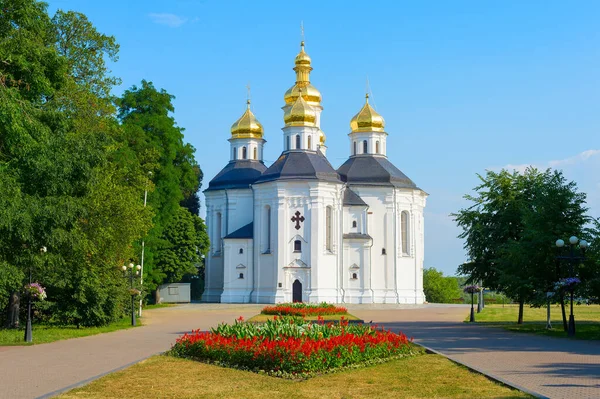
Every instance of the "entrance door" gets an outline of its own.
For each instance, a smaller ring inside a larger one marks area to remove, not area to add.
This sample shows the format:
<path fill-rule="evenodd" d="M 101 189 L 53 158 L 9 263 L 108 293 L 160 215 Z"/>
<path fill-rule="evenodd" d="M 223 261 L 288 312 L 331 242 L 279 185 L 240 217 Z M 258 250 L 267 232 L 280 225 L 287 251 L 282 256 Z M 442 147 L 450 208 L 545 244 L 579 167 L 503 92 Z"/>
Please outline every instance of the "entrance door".
<path fill-rule="evenodd" d="M 299 280 L 295 280 L 293 284 L 293 302 L 302 302 L 302 284 Z"/>

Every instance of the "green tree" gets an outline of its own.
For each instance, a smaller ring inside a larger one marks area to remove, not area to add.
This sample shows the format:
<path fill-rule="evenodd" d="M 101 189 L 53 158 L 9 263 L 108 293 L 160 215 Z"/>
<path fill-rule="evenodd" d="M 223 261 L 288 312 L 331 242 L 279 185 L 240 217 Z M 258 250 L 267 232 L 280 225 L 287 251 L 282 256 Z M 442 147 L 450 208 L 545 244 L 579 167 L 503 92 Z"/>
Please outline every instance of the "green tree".
<path fill-rule="evenodd" d="M 534 168 L 529 168 L 523 173 L 502 171 L 498 173 L 488 171 L 485 177 L 479 176 L 481 184 L 475 188 L 478 196 L 464 196 L 474 204 L 453 215 L 463 231 L 459 237 L 464 239 L 469 261 L 459 266 L 459 273 L 470 276 L 470 282 L 482 281 L 486 287 L 505 293 L 520 302 L 518 323 L 523 323 L 523 303 L 532 302 L 541 292 L 546 292 L 557 279 L 566 276 L 566 272 L 556 260 L 555 240 L 559 237 L 567 237 L 574 234 L 590 239 L 590 230 L 585 226 L 593 220 L 586 216 L 585 194 L 577 192 L 575 184 L 564 179 L 561 172 L 548 170 L 541 172 Z"/>
<path fill-rule="evenodd" d="M 423 287 L 426 299 L 431 303 L 452 303 L 456 298 L 461 298 L 462 294 L 458 284 L 458 281 L 456 277 L 444 276 L 443 272 L 439 271 L 434 268 L 426 268 L 423 273 Z"/>

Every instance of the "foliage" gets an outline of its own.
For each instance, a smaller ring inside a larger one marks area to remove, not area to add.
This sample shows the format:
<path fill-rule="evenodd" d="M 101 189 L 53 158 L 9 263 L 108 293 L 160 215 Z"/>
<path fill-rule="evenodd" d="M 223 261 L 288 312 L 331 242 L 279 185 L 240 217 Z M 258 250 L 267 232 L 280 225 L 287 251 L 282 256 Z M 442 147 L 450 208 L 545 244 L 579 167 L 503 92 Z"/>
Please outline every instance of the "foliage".
<path fill-rule="evenodd" d="M 431 303 L 451 303 L 456 299 L 461 297 L 461 292 L 459 287 L 457 277 L 443 276 L 443 272 L 439 271 L 434 268 L 428 268 L 423 271 L 423 288 L 425 295 L 427 301 Z"/>
<path fill-rule="evenodd" d="M 222 324 L 208 332 L 195 331 L 180 337 L 169 352 L 175 356 L 216 362 L 220 364 L 257 371 L 261 370 L 283 376 L 320 372 L 356 364 L 403 355 L 413 355 L 420 352 L 404 334 L 398 334 L 364 325 L 350 325 L 343 321 L 338 324 L 314 324 L 291 318 L 281 318 L 259 325 L 237 321 L 232 325 Z"/>
<path fill-rule="evenodd" d="M 323 302 L 319 304 L 299 303 L 284 303 L 273 306 L 266 306 L 261 310 L 261 314 L 270 315 L 304 316 L 331 315 L 346 314 L 348 313 L 347 308 L 337 306 Z"/>
<path fill-rule="evenodd" d="M 567 269 L 556 260 L 557 253 L 554 244 L 557 238 L 576 235 L 589 241 L 596 235 L 597 222 L 586 215 L 585 194 L 578 192 L 574 182 L 567 182 L 561 172 L 548 170 L 541 172 L 534 168 L 529 168 L 522 174 L 516 171 L 510 173 L 504 170 L 498 173 L 490 171 L 484 176 L 479 176 L 481 184 L 475 188 L 476 196 L 468 195 L 464 197 L 474 204 L 453 215 L 463 231 L 459 237 L 464 239 L 469 261 L 459 266 L 459 273 L 470 276 L 469 282 L 481 282 L 487 287 L 504 293 L 521 303 L 535 301 L 539 292 L 546 292 L 559 279 L 568 276 Z"/>

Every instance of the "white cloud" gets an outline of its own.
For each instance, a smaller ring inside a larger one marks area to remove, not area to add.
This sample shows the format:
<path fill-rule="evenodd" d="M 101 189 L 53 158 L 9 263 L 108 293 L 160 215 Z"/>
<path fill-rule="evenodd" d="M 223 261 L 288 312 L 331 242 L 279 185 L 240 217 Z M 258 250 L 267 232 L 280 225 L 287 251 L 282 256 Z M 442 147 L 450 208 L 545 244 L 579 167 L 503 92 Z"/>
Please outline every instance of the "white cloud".
<path fill-rule="evenodd" d="M 179 27 L 186 23 L 188 19 L 174 14 L 166 13 L 151 13 L 147 15 L 155 22 L 155 23 L 175 28 Z"/>

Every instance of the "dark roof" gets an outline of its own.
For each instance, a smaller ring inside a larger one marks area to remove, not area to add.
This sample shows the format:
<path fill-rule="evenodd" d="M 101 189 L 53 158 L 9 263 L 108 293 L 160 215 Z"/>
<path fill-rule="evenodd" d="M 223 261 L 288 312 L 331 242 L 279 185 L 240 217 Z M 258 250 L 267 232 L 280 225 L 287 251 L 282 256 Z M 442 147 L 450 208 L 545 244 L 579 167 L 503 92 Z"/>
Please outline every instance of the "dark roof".
<path fill-rule="evenodd" d="M 231 233 L 224 237 L 226 239 L 242 239 L 253 238 L 253 222 L 250 223 Z"/>
<path fill-rule="evenodd" d="M 344 192 L 343 201 L 343 205 L 346 206 L 368 206 L 364 201 L 362 198 L 349 188 L 345 188 L 347 189 Z"/>
<path fill-rule="evenodd" d="M 319 152 L 295 151 L 289 151 L 282 154 L 258 179 L 255 183 L 259 183 L 280 180 L 320 180 L 334 182 L 341 182 L 337 173 L 325 157 Z"/>
<path fill-rule="evenodd" d="M 346 239 L 364 239 L 364 240 L 368 239 L 372 239 L 372 237 L 371 236 L 367 234 L 355 233 L 350 233 L 346 234 L 343 234 L 343 238 Z"/>
<path fill-rule="evenodd" d="M 349 158 L 343 165 L 338 168 L 338 172 L 342 180 L 350 185 L 354 184 L 359 185 L 377 185 L 392 186 L 400 188 L 410 188 L 417 189 L 417 186 L 402 172 L 391 163 L 386 157 L 366 155 L 357 155 Z"/>
<path fill-rule="evenodd" d="M 206 191 L 240 188 L 249 188 L 250 184 L 254 183 L 267 168 L 262 161 L 252 160 L 238 160 L 236 161 L 232 161 L 228 164 L 210 181 L 209 186 Z"/>

